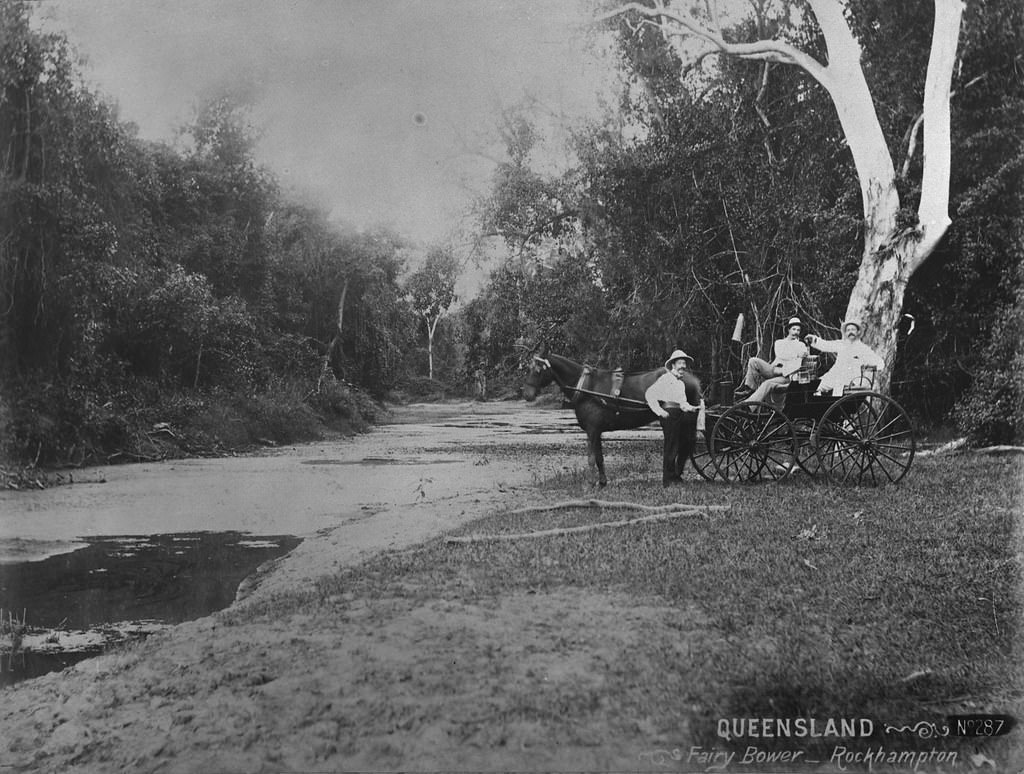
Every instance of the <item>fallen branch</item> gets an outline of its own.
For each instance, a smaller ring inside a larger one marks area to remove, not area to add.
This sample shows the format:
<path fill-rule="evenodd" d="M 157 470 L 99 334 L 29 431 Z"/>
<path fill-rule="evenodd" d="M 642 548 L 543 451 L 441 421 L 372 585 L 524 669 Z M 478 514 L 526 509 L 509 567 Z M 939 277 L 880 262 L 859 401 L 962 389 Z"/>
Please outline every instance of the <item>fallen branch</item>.
<path fill-rule="evenodd" d="M 917 452 L 917 456 L 927 456 L 948 454 L 953 452 L 970 451 L 976 454 L 987 454 L 991 455 L 1006 454 L 1017 454 L 1024 453 L 1024 446 L 1010 445 L 998 445 L 968 449 L 967 438 L 960 438 L 931 450 L 924 450 Z"/>
<path fill-rule="evenodd" d="M 1024 447 L 1011 445 L 997 445 L 975 449 L 974 452 L 978 454 L 989 454 L 1024 453 Z"/>
<path fill-rule="evenodd" d="M 130 457 L 137 460 L 150 461 L 160 461 L 164 458 L 157 456 L 152 456 L 126 450 L 118 450 L 106 456 L 108 462 L 112 461 L 117 458 L 123 456 Z"/>
<path fill-rule="evenodd" d="M 454 536 L 446 538 L 446 544 L 458 543 L 462 544 L 482 542 L 537 538 L 575 534 L 646 523 L 651 523 L 695 515 L 705 516 L 710 509 L 725 509 L 725 506 L 675 506 L 675 510 L 660 512 L 638 518 L 570 527 L 549 529 L 526 533 L 484 534 L 462 536 Z M 646 506 L 639 506 L 628 504 L 632 507 L 648 508 Z"/>
<path fill-rule="evenodd" d="M 655 513 L 659 513 L 675 511 L 683 508 L 694 509 L 717 510 L 721 511 L 728 510 L 729 506 L 713 505 L 684 505 L 676 503 L 660 506 L 652 506 L 629 502 L 604 501 L 595 499 L 577 500 L 565 501 L 549 505 L 527 507 L 509 512 L 514 515 L 527 513 L 548 511 L 561 509 L 594 507 L 599 508 L 622 508 Z"/>
<path fill-rule="evenodd" d="M 949 442 L 935 449 L 917 451 L 917 457 L 925 456 L 940 455 L 962 450 L 966 448 L 967 440 L 964 436 Z"/>

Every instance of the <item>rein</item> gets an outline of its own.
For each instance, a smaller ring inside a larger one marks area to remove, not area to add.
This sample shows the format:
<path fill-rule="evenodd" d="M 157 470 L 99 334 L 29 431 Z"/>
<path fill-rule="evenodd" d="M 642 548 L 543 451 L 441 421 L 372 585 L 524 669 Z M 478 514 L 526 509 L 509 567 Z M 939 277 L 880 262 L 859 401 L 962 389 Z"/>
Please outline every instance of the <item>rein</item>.
<path fill-rule="evenodd" d="M 563 390 L 572 391 L 580 394 L 589 396 L 606 405 L 611 404 L 615 404 L 617 410 L 651 411 L 646 402 L 630 398 L 605 394 L 583 389 L 562 387 Z M 618 404 L 629 404 L 624 407 Z"/>

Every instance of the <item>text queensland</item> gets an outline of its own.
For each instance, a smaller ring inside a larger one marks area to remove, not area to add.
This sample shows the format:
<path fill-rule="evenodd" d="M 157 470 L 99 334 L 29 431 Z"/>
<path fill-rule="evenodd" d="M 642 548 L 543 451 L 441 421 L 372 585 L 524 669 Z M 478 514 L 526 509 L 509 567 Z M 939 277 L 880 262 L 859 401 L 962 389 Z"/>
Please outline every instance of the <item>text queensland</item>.
<path fill-rule="evenodd" d="M 870 737 L 874 731 L 874 722 L 868 718 L 774 718 L 720 718 L 717 724 L 717 737 L 728 740 L 750 738 L 843 738 Z"/>

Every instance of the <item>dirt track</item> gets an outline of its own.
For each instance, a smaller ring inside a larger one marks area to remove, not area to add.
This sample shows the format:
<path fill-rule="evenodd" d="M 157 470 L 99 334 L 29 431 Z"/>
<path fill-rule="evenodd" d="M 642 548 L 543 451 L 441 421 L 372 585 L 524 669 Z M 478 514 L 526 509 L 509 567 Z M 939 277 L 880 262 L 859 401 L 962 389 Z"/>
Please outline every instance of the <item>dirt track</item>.
<path fill-rule="evenodd" d="M 648 637 L 664 626 L 691 628 L 697 614 L 684 623 L 677 612 L 602 595 L 564 599 L 534 593 L 505 600 L 495 610 L 454 602 L 422 606 L 401 599 L 359 608 L 344 619 L 290 615 L 233 626 L 219 625 L 216 616 L 184 624 L 124 652 L 100 657 L 3 691 L 0 707 L 0 771 L 150 771 L 211 772 L 472 769 L 632 769 L 638 765 L 637 728 L 627 729 L 509 723 L 496 736 L 479 719 L 500 711 L 503 691 L 556 691 L 562 681 L 599 681 L 642 630 Z M 277 450 L 263 456 L 221 460 L 197 460 L 92 471 L 97 482 L 34 493 L 3 496 L 0 542 L 31 537 L 33 551 L 47 553 L 86 535 L 202 529 L 298 534 L 306 539 L 299 548 L 243 585 L 238 596 L 249 603 L 307 585 L 314 579 L 377 551 L 411 545 L 515 499 L 542 475 L 583 464 L 583 439 L 570 413 L 528 409 L 521 404 L 466 404 L 442 407 L 418 406 L 397 411 L 394 423 L 360 438 Z M 569 650 L 560 635 L 568 621 L 580 639 Z"/>
<path fill-rule="evenodd" d="M 194 459 L 90 469 L 74 473 L 76 484 L 32 492 L 0 491 L 0 559 L 37 558 L 64 550 L 80 536 L 148 534 L 204 530 L 311 536 L 328 531 L 336 533 L 334 543 L 343 560 L 411 538 L 422 527 L 427 532 L 444 525 L 465 508 L 502 499 L 503 490 L 530 482 L 542 470 L 525 458 L 514 466 L 487 465 L 486 447 L 498 444 L 528 447 L 562 442 L 579 455 L 583 439 L 569 412 L 529 409 L 524 403 L 419 405 L 394 409 L 392 423 L 355 438 L 269 450 L 260 455 L 214 459 Z M 397 514 L 401 529 L 389 529 L 388 513 Z M 435 516 L 433 505 L 445 504 Z M 564 461 L 578 464 L 579 456 Z"/>

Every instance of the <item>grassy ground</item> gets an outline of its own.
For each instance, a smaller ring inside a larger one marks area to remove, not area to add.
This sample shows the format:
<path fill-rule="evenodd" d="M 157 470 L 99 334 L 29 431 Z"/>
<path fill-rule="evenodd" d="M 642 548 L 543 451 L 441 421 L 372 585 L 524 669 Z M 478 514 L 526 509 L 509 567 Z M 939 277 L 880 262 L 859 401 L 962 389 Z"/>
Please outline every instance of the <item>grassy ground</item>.
<path fill-rule="evenodd" d="M 886 488 L 836 488 L 802 475 L 783 482 L 742 485 L 703 482 L 691 473 L 685 489 L 663 490 L 658 484 L 659 459 L 654 444 L 624 441 L 608 447 L 615 482 L 601 498 L 655 505 L 677 502 L 728 506 L 728 510 L 664 522 L 538 539 L 450 544 L 439 538 L 412 551 L 382 555 L 357 568 L 323 580 L 314 592 L 269 600 L 231 613 L 225 622 L 240 625 L 288 610 L 295 614 L 340 619 L 369 611 L 380 628 L 413 611 L 452 605 L 483 617 L 524 598 L 565 608 L 548 612 L 566 625 L 547 646 L 556 655 L 578 655 L 601 679 L 538 679 L 512 686 L 518 631 L 506 632 L 505 645 L 475 665 L 471 678 L 493 686 L 489 714 L 492 730 L 513 723 L 542 723 L 577 744 L 588 719 L 600 718 L 615 737 L 643 736 L 657 744 L 724 746 L 715 733 L 719 719 L 737 717 L 872 718 L 876 734 L 846 745 L 851 749 L 898 745 L 899 750 L 963 749 L 1006 759 L 1019 735 L 986 741 L 884 736 L 884 724 L 941 723 L 946 714 L 1024 709 L 1017 672 L 1020 560 L 1014 527 L 1022 501 L 1020 463 L 971 455 L 919 458 L 904 483 Z M 495 513 L 463 528 L 458 534 L 517 532 L 636 517 L 632 510 L 579 507 L 540 513 Z M 572 600 L 608 600 L 603 616 L 617 616 L 635 636 L 611 652 L 601 652 L 601 632 L 583 632 Z M 533 504 L 593 497 L 584 471 L 575 469 L 544 483 Z M 451 662 L 419 667 L 426 695 L 454 677 Z M 800 740 L 808 755 L 827 761 L 834 741 Z M 425 652 L 445 650 L 443 627 L 417 645 Z M 793 740 L 755 739 L 761 750 L 792 749 Z M 393 710 L 380 706 L 381 729 L 394 722 Z M 384 666 L 374 680 L 395 679 Z"/>

